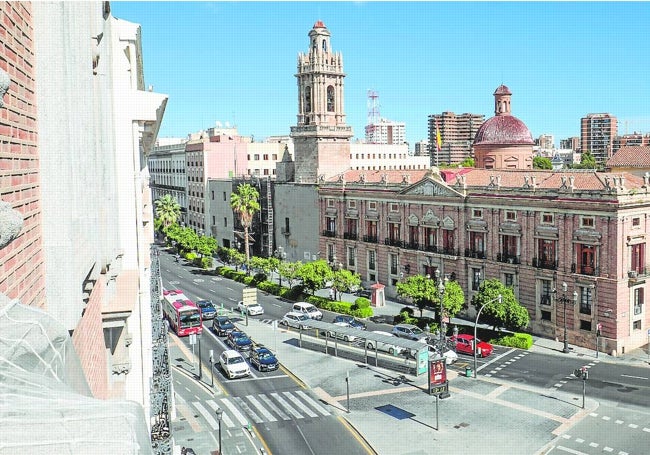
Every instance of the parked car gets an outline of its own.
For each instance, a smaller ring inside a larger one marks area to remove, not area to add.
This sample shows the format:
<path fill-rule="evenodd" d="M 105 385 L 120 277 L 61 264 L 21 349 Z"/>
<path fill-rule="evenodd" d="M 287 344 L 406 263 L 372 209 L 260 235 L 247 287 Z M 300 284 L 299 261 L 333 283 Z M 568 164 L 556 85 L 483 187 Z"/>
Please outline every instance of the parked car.
<path fill-rule="evenodd" d="M 474 355 L 474 336 L 467 334 L 459 334 L 451 337 L 451 341 L 455 343 L 456 351 L 465 354 Z M 491 344 L 478 339 L 477 340 L 477 347 L 476 352 L 478 357 L 486 357 L 492 354 L 493 348 Z"/>
<path fill-rule="evenodd" d="M 212 330 L 219 336 L 226 336 L 235 329 L 235 326 L 231 320 L 226 316 L 218 316 L 213 319 L 212 324 Z"/>
<path fill-rule="evenodd" d="M 342 339 L 347 342 L 352 341 L 356 341 L 359 337 L 352 335 L 330 330 L 327 333 L 329 337 L 335 337 L 339 339 Z M 348 323 L 344 322 L 335 322 L 332 324 L 342 328 L 352 328 Z"/>
<path fill-rule="evenodd" d="M 313 304 L 305 302 L 297 302 L 292 306 L 292 311 L 304 314 L 306 316 L 311 319 L 322 320 L 323 316 L 322 312 L 316 307 Z"/>
<path fill-rule="evenodd" d="M 239 301 L 237 307 L 239 311 L 246 312 L 250 316 L 259 315 L 264 314 L 264 310 L 262 306 L 258 303 L 246 303 L 242 301 Z"/>
<path fill-rule="evenodd" d="M 241 352 L 250 351 L 252 347 L 252 340 L 244 332 L 238 331 L 233 331 L 228 334 L 226 339 L 226 343 L 234 349 Z"/>
<path fill-rule="evenodd" d="M 366 324 L 352 316 L 348 315 L 338 315 L 334 318 L 333 323 L 343 322 L 348 324 L 352 327 L 357 328 L 361 330 L 366 330 Z"/>
<path fill-rule="evenodd" d="M 208 320 L 213 319 L 216 315 L 217 311 L 213 304 L 211 300 L 198 300 L 196 303 L 200 311 L 203 320 Z"/>
<path fill-rule="evenodd" d="M 428 341 L 429 335 L 417 326 L 410 324 L 398 324 L 393 327 L 392 332 L 394 335 L 398 337 L 426 343 Z"/>
<path fill-rule="evenodd" d="M 382 351 L 387 352 L 392 355 L 399 354 L 403 352 L 403 348 L 397 346 L 389 343 L 381 342 L 377 342 L 374 340 L 367 340 L 366 345 L 367 349 L 371 350 L 375 350 L 375 343 L 377 349 Z M 371 333 L 379 334 L 391 337 L 395 336 L 391 333 L 383 331 L 372 331 Z"/>
<path fill-rule="evenodd" d="M 219 359 L 219 363 L 223 371 L 228 378 L 231 379 L 248 376 L 251 374 L 249 367 L 242 355 L 237 350 L 225 350 L 221 355 Z"/>
<path fill-rule="evenodd" d="M 260 371 L 268 371 L 275 370 L 279 367 L 279 363 L 276 357 L 270 350 L 265 347 L 259 347 L 252 350 L 250 354 L 249 359 L 250 363 L 254 366 Z"/>
<path fill-rule="evenodd" d="M 439 357 L 441 355 L 445 358 L 445 362 L 448 366 L 454 363 L 458 360 L 458 355 L 454 350 L 450 349 L 445 345 L 444 351 L 440 354 L 439 348 L 435 346 L 431 345 L 427 345 L 428 352 L 429 358 Z M 412 350 L 409 354 L 409 357 L 414 358 L 417 352 Z"/>
<path fill-rule="evenodd" d="M 285 314 L 282 319 L 279 323 L 288 327 L 301 328 L 308 328 L 309 318 L 305 314 L 291 311 Z"/>

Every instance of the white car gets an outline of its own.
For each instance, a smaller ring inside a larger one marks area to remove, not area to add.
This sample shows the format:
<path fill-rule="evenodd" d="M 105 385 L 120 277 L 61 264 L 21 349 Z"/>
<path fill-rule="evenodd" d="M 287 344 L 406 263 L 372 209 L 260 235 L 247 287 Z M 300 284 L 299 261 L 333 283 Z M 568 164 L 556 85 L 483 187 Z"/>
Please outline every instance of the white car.
<path fill-rule="evenodd" d="M 249 366 L 242 355 L 237 350 L 226 350 L 221 355 L 219 359 L 219 363 L 223 371 L 228 378 L 231 379 L 242 377 L 250 376 L 251 372 Z"/>
<path fill-rule="evenodd" d="M 344 334 L 340 332 L 328 331 L 328 336 L 331 337 L 335 337 L 341 339 L 342 339 L 347 342 L 351 341 L 355 341 L 359 338 L 357 336 L 346 334 Z M 343 328 L 351 328 L 353 327 L 349 324 L 345 322 L 336 322 L 332 324 Z"/>
<path fill-rule="evenodd" d="M 367 350 L 374 350 L 376 345 L 377 350 L 387 352 L 392 355 L 399 354 L 403 351 L 403 348 L 388 343 L 382 342 L 377 342 L 374 340 L 367 340 L 366 344 Z M 370 333 L 380 334 L 389 337 L 394 337 L 393 333 L 381 331 L 374 331 Z"/>
<path fill-rule="evenodd" d="M 292 310 L 294 312 L 301 313 L 307 316 L 308 318 L 318 320 L 322 320 L 323 316 L 322 312 L 318 308 L 312 304 L 307 302 L 297 302 L 293 305 Z"/>
<path fill-rule="evenodd" d="M 448 348 L 446 348 L 442 355 L 445 359 L 445 364 L 450 365 L 454 363 L 458 360 L 458 356 L 456 352 Z M 427 345 L 429 355 L 429 359 L 437 357 L 440 355 L 438 349 L 431 345 Z M 411 350 L 410 357 L 415 359 L 415 352 Z"/>
<path fill-rule="evenodd" d="M 237 307 L 239 311 L 248 313 L 249 316 L 252 316 L 264 314 L 264 310 L 262 306 L 258 303 L 246 303 L 242 301 L 239 301 Z"/>
<path fill-rule="evenodd" d="M 308 324 L 310 320 L 307 316 L 302 313 L 294 312 L 293 311 L 285 314 L 282 319 L 279 323 L 288 327 L 301 328 L 308 328 Z"/>

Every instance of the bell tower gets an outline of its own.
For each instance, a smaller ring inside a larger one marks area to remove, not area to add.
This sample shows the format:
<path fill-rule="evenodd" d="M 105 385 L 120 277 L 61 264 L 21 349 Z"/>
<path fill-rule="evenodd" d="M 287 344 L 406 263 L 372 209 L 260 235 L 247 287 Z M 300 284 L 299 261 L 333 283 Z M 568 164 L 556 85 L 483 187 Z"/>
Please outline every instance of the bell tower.
<path fill-rule="evenodd" d="M 350 139 L 353 135 L 351 127 L 347 125 L 344 110 L 344 83 L 343 60 L 341 54 L 332 52 L 330 44 L 330 32 L 321 21 L 317 21 L 309 33 L 309 51 L 298 55 L 297 73 L 298 93 L 298 106 L 297 125 L 291 128 L 291 136 L 294 142 L 295 172 L 295 181 L 314 184 L 320 176 L 329 178 L 350 168 Z"/>

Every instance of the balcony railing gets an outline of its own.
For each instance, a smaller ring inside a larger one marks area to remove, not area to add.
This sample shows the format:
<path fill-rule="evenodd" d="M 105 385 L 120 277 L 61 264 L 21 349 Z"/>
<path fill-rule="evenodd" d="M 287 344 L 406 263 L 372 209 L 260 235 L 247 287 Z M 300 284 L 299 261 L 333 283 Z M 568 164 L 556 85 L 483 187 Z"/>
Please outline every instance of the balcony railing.
<path fill-rule="evenodd" d="M 553 270 L 557 270 L 560 261 L 554 260 L 540 259 L 536 257 L 532 259 L 532 263 L 533 267 L 534 267 Z"/>
<path fill-rule="evenodd" d="M 520 264 L 520 256 L 503 253 L 497 253 L 497 261 L 500 262 L 514 264 Z"/>
<path fill-rule="evenodd" d="M 364 236 L 363 237 L 363 241 L 367 243 L 378 243 L 378 237 L 375 235 L 366 235 Z"/>
<path fill-rule="evenodd" d="M 451 247 L 443 247 L 442 249 L 437 252 L 447 255 L 454 256 L 460 256 L 460 250 L 457 250 Z"/>
<path fill-rule="evenodd" d="M 345 232 L 344 235 L 344 239 L 351 240 L 356 240 L 358 239 L 358 235 L 357 233 Z"/>
<path fill-rule="evenodd" d="M 334 231 L 327 230 L 323 230 L 322 233 L 323 236 L 326 237 L 334 237 L 336 236 L 336 232 Z"/>
<path fill-rule="evenodd" d="M 408 249 L 415 250 L 421 250 L 422 248 L 422 246 L 417 242 L 405 242 L 404 247 Z"/>
<path fill-rule="evenodd" d="M 424 247 L 424 251 L 436 253 L 438 252 L 438 247 L 435 245 L 425 245 Z"/>
<path fill-rule="evenodd" d="M 400 247 L 403 247 L 405 242 L 401 240 L 392 238 L 386 238 L 384 242 L 385 245 Z"/>
<path fill-rule="evenodd" d="M 465 257 L 481 259 L 485 259 L 486 258 L 485 253 L 484 251 L 479 251 L 470 249 L 466 249 L 465 252 Z"/>

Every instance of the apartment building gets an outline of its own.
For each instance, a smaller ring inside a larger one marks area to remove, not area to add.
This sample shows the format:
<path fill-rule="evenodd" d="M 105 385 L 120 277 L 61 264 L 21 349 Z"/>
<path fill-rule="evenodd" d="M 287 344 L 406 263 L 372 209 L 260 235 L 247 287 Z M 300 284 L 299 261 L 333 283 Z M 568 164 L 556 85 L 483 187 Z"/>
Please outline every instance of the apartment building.
<path fill-rule="evenodd" d="M 618 133 L 617 118 L 611 114 L 605 113 L 593 113 L 581 118 L 581 126 L 580 147 L 581 153 L 590 152 L 597 162 L 603 164 L 613 155 L 613 142 Z"/>
<path fill-rule="evenodd" d="M 383 118 L 381 118 L 375 123 L 369 124 L 365 126 L 365 139 L 367 143 L 374 144 L 391 144 L 400 145 L 406 143 L 406 127 L 404 122 L 397 122 Z"/>
<path fill-rule="evenodd" d="M 627 134 L 620 136 L 616 136 L 613 138 L 612 149 L 612 155 L 615 155 L 621 147 L 632 146 L 643 147 L 650 146 L 650 134 L 632 133 L 634 134 Z"/>
<path fill-rule="evenodd" d="M 187 182 L 185 148 L 187 142 L 187 138 L 159 138 L 151 153 L 148 158 L 148 164 L 150 175 L 150 184 L 152 192 L 152 200 L 155 201 L 159 199 L 163 196 L 169 194 L 177 201 L 181 208 L 181 223 L 187 223 Z"/>
<path fill-rule="evenodd" d="M 468 157 L 473 157 L 473 144 L 476 133 L 485 120 L 485 116 L 481 114 L 476 114 L 466 113 L 458 115 L 452 112 L 444 112 L 440 114 L 429 115 L 428 120 L 428 138 L 431 160 L 431 165 L 448 165 L 460 163 Z M 438 130 L 441 138 L 441 145 L 439 153 L 436 147 Z"/>

